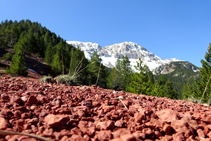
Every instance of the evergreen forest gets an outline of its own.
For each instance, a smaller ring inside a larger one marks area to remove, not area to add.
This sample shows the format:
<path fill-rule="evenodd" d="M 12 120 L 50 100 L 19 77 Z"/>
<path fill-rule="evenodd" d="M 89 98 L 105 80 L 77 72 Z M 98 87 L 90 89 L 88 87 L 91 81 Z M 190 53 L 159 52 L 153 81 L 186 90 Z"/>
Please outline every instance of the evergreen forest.
<path fill-rule="evenodd" d="M 50 67 L 49 75 L 55 76 L 62 75 L 66 75 L 75 76 L 74 82 L 83 85 L 96 85 L 100 87 L 120 91 L 124 91 L 139 94 L 143 94 L 174 99 L 184 99 L 193 98 L 205 103 L 209 101 L 211 94 L 211 85 L 209 84 L 211 73 L 211 44 L 209 44 L 208 50 L 205 54 L 205 60 L 201 60 L 202 66 L 199 70 L 198 77 L 194 77 L 195 73 L 181 68 L 182 67 L 177 67 L 174 72 L 166 74 L 154 75 L 147 66 L 143 64 L 140 58 L 135 67 L 136 71 L 133 71 L 130 66 L 130 62 L 127 56 L 123 56 L 122 58 L 118 58 L 114 68 L 108 68 L 102 64 L 102 61 L 96 51 L 92 56 L 91 60 L 86 59 L 83 51 L 73 46 L 66 43 L 66 40 L 47 29 L 37 22 L 33 22 L 29 20 L 13 21 L 6 20 L 1 22 L 0 27 L 0 50 L 6 52 L 0 59 L 1 60 L 7 60 L 11 61 L 11 66 L 6 69 L 7 73 L 12 74 L 27 76 L 27 67 L 25 61 L 25 59 L 33 54 L 40 58 L 43 58 L 45 63 Z M 186 74 L 182 77 L 173 77 L 177 74 Z M 176 67 L 180 64 L 175 63 Z M 12 50 L 12 52 L 7 51 Z"/>

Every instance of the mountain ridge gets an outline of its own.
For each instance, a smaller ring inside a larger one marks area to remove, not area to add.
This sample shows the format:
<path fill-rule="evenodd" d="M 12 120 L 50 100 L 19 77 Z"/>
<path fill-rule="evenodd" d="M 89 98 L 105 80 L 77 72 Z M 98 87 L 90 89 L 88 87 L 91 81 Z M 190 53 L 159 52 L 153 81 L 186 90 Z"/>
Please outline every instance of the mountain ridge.
<path fill-rule="evenodd" d="M 136 65 L 136 60 L 137 62 L 140 57 L 143 62 L 143 63 L 147 65 L 151 71 L 155 74 L 155 71 L 158 67 L 163 66 L 172 62 L 183 61 L 176 58 L 165 59 L 165 60 L 162 59 L 158 56 L 151 52 L 150 52 L 144 47 L 136 43 L 132 42 L 127 42 L 118 43 L 111 45 L 103 47 L 96 43 L 89 42 L 71 41 L 67 41 L 68 44 L 71 44 L 76 47 L 78 46 L 83 52 L 84 50 L 85 57 L 90 60 L 93 53 L 96 51 L 101 59 L 102 59 L 102 63 L 106 66 L 110 68 L 113 68 L 118 57 L 121 59 L 123 56 L 127 56 L 129 59 L 130 60 L 132 69 L 135 70 L 134 66 Z"/>

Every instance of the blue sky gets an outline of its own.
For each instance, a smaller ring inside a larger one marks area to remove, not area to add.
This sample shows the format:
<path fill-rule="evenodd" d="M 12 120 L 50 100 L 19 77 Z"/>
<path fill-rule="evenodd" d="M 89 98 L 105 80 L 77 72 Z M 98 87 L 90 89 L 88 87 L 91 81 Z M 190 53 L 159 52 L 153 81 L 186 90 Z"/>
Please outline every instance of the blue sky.
<path fill-rule="evenodd" d="M 72 41 L 93 42 L 97 43 L 103 47 L 109 45 L 126 41 L 134 42 L 147 48 L 147 50 L 164 59 L 172 58 L 176 58 L 190 62 L 197 66 L 201 67 L 200 59 L 204 59 L 205 53 L 211 40 L 211 0 L 60 0 L 8 0 L 2 0 L 0 7 L 0 21 L 11 20 L 15 20 L 19 21 L 23 19 L 28 19 L 34 22 L 38 22 L 50 30 L 68 41 Z"/>

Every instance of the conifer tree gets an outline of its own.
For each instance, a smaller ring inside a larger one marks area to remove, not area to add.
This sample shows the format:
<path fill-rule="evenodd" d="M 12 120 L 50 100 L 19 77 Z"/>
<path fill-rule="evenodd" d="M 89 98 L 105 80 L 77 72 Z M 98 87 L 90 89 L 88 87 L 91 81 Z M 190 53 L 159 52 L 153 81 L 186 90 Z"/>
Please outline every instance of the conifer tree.
<path fill-rule="evenodd" d="M 17 43 L 15 46 L 15 55 L 12 57 L 11 66 L 10 68 L 7 68 L 7 73 L 9 73 L 15 75 L 20 75 L 27 76 L 28 72 L 27 73 L 27 68 L 25 66 L 26 62 L 25 64 L 25 59 L 23 53 L 23 51 L 21 43 Z"/>
<path fill-rule="evenodd" d="M 165 82 L 165 86 L 164 84 L 162 91 L 163 89 L 162 93 L 165 94 L 162 96 L 173 99 L 177 99 L 178 97 L 178 96 L 175 90 L 174 90 L 172 82 L 168 79 L 167 78 L 166 84 Z"/>
<path fill-rule="evenodd" d="M 116 90 L 120 90 L 119 87 L 120 89 L 120 84 L 122 81 L 120 77 L 119 73 L 116 69 L 115 67 L 113 68 L 112 69 L 108 77 L 107 82 L 107 87 L 110 89 Z"/>
<path fill-rule="evenodd" d="M 152 88 L 151 94 L 152 96 L 156 96 L 161 97 L 162 96 L 161 92 L 161 88 L 158 81 L 156 79 L 155 82 Z"/>
<path fill-rule="evenodd" d="M 52 52 L 53 47 L 52 43 L 49 43 L 45 52 L 45 62 L 49 64 L 51 64 L 53 56 L 53 50 Z"/>
<path fill-rule="evenodd" d="M 174 89 L 173 87 L 173 83 L 164 75 L 163 76 L 162 74 L 159 82 L 160 88 L 160 95 L 161 97 L 165 97 L 173 99 L 178 99 L 178 95 Z"/>
<path fill-rule="evenodd" d="M 53 58 L 51 64 L 51 68 L 55 74 L 61 74 L 62 72 L 62 57 L 61 52 L 62 54 L 61 49 L 63 45 L 61 41 L 57 44 L 57 45 L 53 47 L 54 52 L 55 50 L 55 55 L 54 53 Z"/>
<path fill-rule="evenodd" d="M 116 63 L 115 68 L 113 68 L 109 76 L 107 81 L 108 83 L 108 88 L 118 90 L 118 91 L 121 90 L 126 90 L 126 87 L 128 87 L 131 81 L 132 70 L 131 69 L 130 62 L 127 56 L 123 57 L 121 61 L 118 57 Z"/>
<path fill-rule="evenodd" d="M 82 83 L 88 85 L 87 74 L 87 68 L 86 68 L 88 64 L 88 60 L 86 59 L 84 54 L 83 51 L 82 52 L 78 46 L 75 50 L 75 48 L 71 48 L 70 54 L 71 58 L 70 62 L 69 75 L 73 75 L 77 74 L 76 76 L 76 80 L 74 80 L 78 82 L 76 83 Z M 81 72 L 78 74 L 76 73 Z"/>
<path fill-rule="evenodd" d="M 89 65 L 88 70 L 89 75 L 88 76 L 89 84 L 91 85 L 96 84 L 97 81 L 97 85 L 104 88 L 106 87 L 106 82 L 107 78 L 106 80 L 107 72 L 105 67 L 102 63 L 102 59 L 99 56 L 96 51 L 93 54 L 93 55 L 90 61 L 91 64 Z"/>
<path fill-rule="evenodd" d="M 53 57 L 52 64 L 51 62 L 51 67 L 52 71 L 56 74 L 58 74 L 62 73 L 62 62 L 60 56 L 61 55 L 57 52 Z"/>
<path fill-rule="evenodd" d="M 132 71 L 130 64 L 130 62 L 127 56 L 124 57 L 123 55 L 123 58 L 121 62 L 121 74 L 123 82 L 122 84 L 124 91 L 126 88 L 127 87 L 128 87 L 131 81 L 131 77 Z"/>
<path fill-rule="evenodd" d="M 194 93 L 193 89 L 193 85 L 192 87 L 188 82 L 183 88 L 182 93 L 182 98 L 184 99 L 191 98 L 193 95 L 193 91 Z"/>
<path fill-rule="evenodd" d="M 139 62 L 137 62 L 137 66 L 136 64 L 135 69 L 139 72 L 137 72 L 133 74 L 131 79 L 132 79 L 130 84 L 127 88 L 126 90 L 133 93 L 140 94 L 145 94 L 150 95 L 152 86 L 152 80 L 151 82 L 152 78 L 150 77 L 151 75 L 151 73 L 149 69 L 146 65 L 143 65 L 141 60 L 139 57 Z"/>
<path fill-rule="evenodd" d="M 195 81 L 197 88 L 198 93 L 195 96 L 195 98 L 201 98 L 205 89 L 206 86 L 207 85 L 207 89 L 206 90 L 204 94 L 204 96 L 202 100 L 202 102 L 206 102 L 210 99 L 211 95 L 211 86 L 209 82 L 208 86 L 207 83 L 208 82 L 211 75 L 211 43 L 209 43 L 209 46 L 207 52 L 205 54 L 205 60 L 201 59 L 202 67 L 200 69 L 200 73 L 202 77 L 201 82 L 200 82 L 197 80 L 195 80 Z"/>

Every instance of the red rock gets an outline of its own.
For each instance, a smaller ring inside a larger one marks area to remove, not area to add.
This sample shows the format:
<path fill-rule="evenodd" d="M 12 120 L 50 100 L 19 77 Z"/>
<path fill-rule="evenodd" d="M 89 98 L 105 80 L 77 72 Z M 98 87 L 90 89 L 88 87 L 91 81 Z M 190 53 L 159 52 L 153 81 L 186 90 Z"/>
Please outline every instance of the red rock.
<path fill-rule="evenodd" d="M 105 131 L 99 131 L 97 135 L 98 140 L 102 141 L 106 141 L 110 140 L 112 136 L 112 132 L 109 130 Z"/>
<path fill-rule="evenodd" d="M 113 121 L 109 120 L 108 121 L 100 122 L 96 125 L 97 128 L 103 130 L 112 130 L 114 128 L 114 124 Z"/>
<path fill-rule="evenodd" d="M 37 105 L 38 103 L 38 101 L 36 97 L 34 96 L 29 96 L 29 98 L 27 100 L 26 105 L 29 105 L 30 106 L 34 104 Z"/>
<path fill-rule="evenodd" d="M 111 140 L 109 141 L 122 141 L 122 139 L 120 138 L 115 138 Z"/>
<path fill-rule="evenodd" d="M 151 136 L 153 132 L 150 128 L 145 128 L 142 130 L 142 134 L 143 133 L 146 135 Z"/>
<path fill-rule="evenodd" d="M 0 130 L 3 130 L 9 127 L 9 123 L 8 122 L 5 118 L 1 117 L 0 118 Z"/>
<path fill-rule="evenodd" d="M 171 127 L 177 132 L 185 132 L 187 129 L 187 122 L 186 122 L 183 120 L 173 120 L 171 123 Z"/>
<path fill-rule="evenodd" d="M 104 113 L 110 112 L 110 111 L 115 109 L 115 106 L 111 105 L 113 106 L 103 106 L 103 109 Z"/>
<path fill-rule="evenodd" d="M 53 129 L 51 127 L 50 129 L 46 129 L 43 131 L 43 135 L 48 136 L 49 136 L 49 137 L 53 135 Z"/>
<path fill-rule="evenodd" d="M 33 105 L 29 108 L 32 110 L 34 110 L 38 107 L 34 105 Z"/>
<path fill-rule="evenodd" d="M 192 135 L 190 136 L 185 140 L 188 141 L 194 141 L 194 139 Z"/>
<path fill-rule="evenodd" d="M 202 129 L 206 137 L 207 133 L 208 135 L 209 129 L 206 124 L 199 124 L 198 127 Z"/>
<path fill-rule="evenodd" d="M 22 118 L 24 119 L 31 118 L 32 114 L 31 116 L 31 113 L 22 113 L 21 115 L 21 119 Z"/>
<path fill-rule="evenodd" d="M 152 122 L 148 122 L 144 124 L 147 126 L 145 127 L 148 127 L 152 129 L 155 129 L 156 125 L 155 126 Z"/>
<path fill-rule="evenodd" d="M 166 123 L 166 125 L 165 123 L 162 129 L 166 134 L 166 135 L 170 135 L 172 131 L 172 129 L 171 125 L 170 125 Z"/>
<path fill-rule="evenodd" d="M 37 118 L 33 118 L 31 119 L 27 119 L 25 120 L 28 124 L 35 125 L 39 122 L 39 119 Z"/>
<path fill-rule="evenodd" d="M 211 129 L 211 124 L 208 124 L 207 126 L 209 129 L 210 131 Z"/>
<path fill-rule="evenodd" d="M 199 129 L 198 128 L 198 124 L 196 120 L 189 120 L 188 123 L 188 125 L 194 129 L 195 130 Z"/>
<path fill-rule="evenodd" d="M 53 132 L 53 136 L 54 135 L 56 140 L 60 140 L 62 136 L 60 132 Z"/>
<path fill-rule="evenodd" d="M 185 113 L 182 118 L 181 120 L 185 120 L 183 121 L 187 122 L 193 119 L 193 117 L 194 116 L 190 115 L 190 113 Z"/>
<path fill-rule="evenodd" d="M 18 139 L 18 141 L 38 141 L 34 138 L 31 138 L 26 136 L 20 136 Z"/>
<path fill-rule="evenodd" d="M 137 131 L 132 134 L 137 138 L 135 139 L 140 139 L 144 140 L 146 137 L 146 135 L 140 131 Z"/>
<path fill-rule="evenodd" d="M 180 131 L 179 133 L 173 134 L 173 140 L 176 141 L 181 141 L 185 140 L 185 139 L 182 133 Z"/>
<path fill-rule="evenodd" d="M 22 118 L 21 117 L 22 112 L 20 110 L 16 110 L 14 113 L 14 117 L 18 118 Z"/>
<path fill-rule="evenodd" d="M 206 135 L 211 139 L 211 131 L 209 131 L 210 132 Z"/>
<path fill-rule="evenodd" d="M 158 131 L 154 131 L 155 137 L 158 138 L 162 136 L 162 134 Z"/>
<path fill-rule="evenodd" d="M 184 134 L 185 137 L 187 138 L 191 136 L 192 135 L 194 135 L 194 130 L 192 129 L 187 129 Z"/>
<path fill-rule="evenodd" d="M 199 141 L 211 141 L 209 138 L 204 138 L 206 139 L 202 139 Z"/>
<path fill-rule="evenodd" d="M 163 139 L 162 137 L 162 141 L 172 141 L 173 139 L 173 137 L 169 135 L 165 135 Z"/>
<path fill-rule="evenodd" d="M 22 96 L 21 99 L 24 103 L 27 102 L 28 98 L 28 96 Z"/>
<path fill-rule="evenodd" d="M 124 134 L 126 135 L 122 135 L 119 137 L 123 140 L 121 141 L 136 141 L 137 140 L 135 136 L 132 134 Z"/>
<path fill-rule="evenodd" d="M 16 121 L 16 125 L 19 126 L 23 126 L 24 124 L 24 120 L 22 119 L 20 119 Z"/>
<path fill-rule="evenodd" d="M 21 98 L 16 96 L 12 96 L 10 100 L 10 101 L 11 104 L 18 103 L 16 104 L 21 105 L 22 101 L 22 99 Z"/>
<path fill-rule="evenodd" d="M 25 136 L 15 135 L 13 136 L 9 139 L 7 140 L 10 141 L 38 141 L 36 139 Z"/>
<path fill-rule="evenodd" d="M 74 134 L 82 136 L 82 134 L 83 134 L 81 130 L 76 127 L 75 127 L 71 129 L 70 134 L 73 135 Z M 68 132 L 65 130 L 66 131 L 62 134 L 67 135 Z"/>
<path fill-rule="evenodd" d="M 137 112 L 137 113 L 134 114 L 135 122 L 137 123 L 141 123 L 142 121 L 143 119 L 144 121 L 145 115 L 143 114 L 141 114 Z"/>
<path fill-rule="evenodd" d="M 123 125 L 123 121 L 121 120 L 117 120 L 119 121 L 116 121 L 114 125 L 117 127 L 121 128 Z"/>
<path fill-rule="evenodd" d="M 64 125 L 68 124 L 67 123 L 70 119 L 68 115 L 56 115 L 50 114 L 46 116 L 44 120 L 45 123 L 50 127 L 56 127 Z"/>
<path fill-rule="evenodd" d="M 83 102 L 82 100 L 81 106 L 85 106 L 89 107 L 92 106 L 92 100 L 84 100 Z"/>
<path fill-rule="evenodd" d="M 114 138 L 117 138 L 121 136 L 121 135 L 130 134 L 131 134 L 131 131 L 127 129 L 123 128 L 121 128 L 117 130 L 112 133 Z"/>
<path fill-rule="evenodd" d="M 9 101 L 10 100 L 10 96 L 9 98 L 8 94 L 3 93 L 2 95 L 1 93 L 1 100 L 4 101 Z"/>
<path fill-rule="evenodd" d="M 79 110 L 78 109 L 77 113 L 80 119 L 81 118 L 85 116 L 85 111 Z"/>
<path fill-rule="evenodd" d="M 169 122 L 174 121 L 172 120 L 177 120 L 178 118 L 178 113 L 177 112 L 170 109 L 163 109 L 165 110 L 161 110 L 156 113 L 159 118 L 164 121 Z"/>
<path fill-rule="evenodd" d="M 203 121 L 207 123 L 211 123 L 211 115 L 207 115 L 201 119 Z"/>
<path fill-rule="evenodd" d="M 78 135 L 72 135 L 71 137 L 66 140 L 73 141 L 84 141 L 84 138 L 82 136 Z"/>
<path fill-rule="evenodd" d="M 92 105 L 95 106 L 93 107 L 100 106 L 100 102 L 98 101 L 92 101 Z"/>
<path fill-rule="evenodd" d="M 198 129 L 197 132 L 198 136 L 204 138 L 205 138 L 204 131 L 203 133 L 202 129 Z"/>
<path fill-rule="evenodd" d="M 85 134 L 88 134 L 90 136 L 94 135 L 95 131 L 95 125 L 93 123 L 85 121 L 79 121 L 79 122 L 78 126 L 81 131 Z"/>
<path fill-rule="evenodd" d="M 69 136 L 63 136 L 60 141 L 72 141 L 67 137 Z"/>

